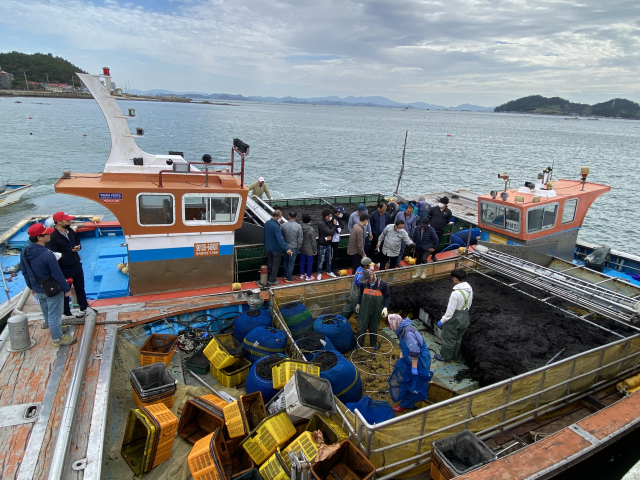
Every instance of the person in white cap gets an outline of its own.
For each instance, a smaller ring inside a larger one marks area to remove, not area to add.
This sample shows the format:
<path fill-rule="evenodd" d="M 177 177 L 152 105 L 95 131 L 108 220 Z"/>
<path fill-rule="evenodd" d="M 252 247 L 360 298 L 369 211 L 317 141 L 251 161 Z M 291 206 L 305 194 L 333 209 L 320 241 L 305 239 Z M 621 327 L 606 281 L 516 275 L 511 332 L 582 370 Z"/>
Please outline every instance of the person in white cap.
<path fill-rule="evenodd" d="M 262 195 L 265 193 L 270 201 L 272 198 L 269 191 L 268 187 L 265 182 L 263 177 L 259 177 L 257 182 L 254 182 L 248 186 L 249 191 L 248 193 L 249 197 L 256 196 L 262 199 Z"/>

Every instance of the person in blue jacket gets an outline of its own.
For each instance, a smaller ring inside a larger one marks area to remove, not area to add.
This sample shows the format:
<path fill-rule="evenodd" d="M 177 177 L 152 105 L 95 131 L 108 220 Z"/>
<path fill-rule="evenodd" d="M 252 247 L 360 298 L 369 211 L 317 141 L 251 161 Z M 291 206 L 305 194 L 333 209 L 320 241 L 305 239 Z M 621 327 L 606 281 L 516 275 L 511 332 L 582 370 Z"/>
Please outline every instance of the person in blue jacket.
<path fill-rule="evenodd" d="M 31 243 L 23 250 L 20 256 L 20 266 L 27 285 L 40 305 L 44 318 L 45 326 L 49 328 L 53 346 L 57 347 L 75 344 L 77 340 L 66 335 L 68 327 L 62 326 L 61 319 L 64 307 L 63 303 L 71 294 L 71 289 L 58 264 L 56 256 L 44 246 L 50 239 L 50 235 L 54 229 L 45 227 L 42 223 L 35 223 L 28 228 L 27 232 Z M 39 284 L 50 276 L 53 278 L 59 286 L 61 291 L 54 296 L 47 296 Z"/>
<path fill-rule="evenodd" d="M 263 241 L 267 254 L 268 273 L 269 271 L 268 282 L 268 286 L 280 284 L 277 278 L 278 271 L 281 264 L 284 251 L 288 255 L 292 255 L 292 251 L 285 242 L 281 231 L 279 221 L 282 215 L 281 210 L 274 210 L 272 214 L 272 218 L 265 223 L 263 231 Z"/>
<path fill-rule="evenodd" d="M 388 318 L 390 328 L 395 332 L 400 342 L 401 352 L 400 358 L 396 362 L 393 373 L 389 380 L 390 392 L 393 401 L 399 401 L 399 405 L 391 407 L 397 414 L 406 410 L 415 408 L 416 402 L 427 400 L 429 384 L 434 372 L 430 371 L 431 357 L 428 346 L 418 331 L 413 327 L 410 319 L 404 318 L 397 314 L 390 314 Z"/>

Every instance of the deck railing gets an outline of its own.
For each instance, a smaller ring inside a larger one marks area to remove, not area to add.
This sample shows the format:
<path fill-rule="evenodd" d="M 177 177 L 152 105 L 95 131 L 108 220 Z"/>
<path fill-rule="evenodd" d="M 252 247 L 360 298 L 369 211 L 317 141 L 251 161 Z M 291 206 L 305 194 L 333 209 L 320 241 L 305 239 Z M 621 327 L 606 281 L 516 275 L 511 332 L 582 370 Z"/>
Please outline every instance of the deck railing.
<path fill-rule="evenodd" d="M 409 413 L 375 425 L 369 425 L 359 412 L 352 413 L 341 404 L 336 418 L 351 438 L 373 462 L 380 480 L 395 478 L 404 473 L 418 473 L 428 467 L 432 442 L 459 432 L 466 428 L 485 438 L 505 428 L 513 427 L 562 407 L 631 375 L 640 370 L 640 335 L 634 335 L 544 367 Z M 273 289 L 271 305 L 273 318 L 287 334 L 292 344 L 293 340 L 279 311 L 285 303 L 300 301 L 306 305 L 313 317 L 340 311 L 348 295 L 352 277 L 324 281 Z M 470 262 L 463 257 L 427 265 L 427 279 L 413 278 L 417 269 L 425 266 L 406 267 L 377 273 L 391 286 L 418 282 L 433 281 L 446 276 L 461 262 Z M 300 352 L 292 345 L 294 355 Z"/>

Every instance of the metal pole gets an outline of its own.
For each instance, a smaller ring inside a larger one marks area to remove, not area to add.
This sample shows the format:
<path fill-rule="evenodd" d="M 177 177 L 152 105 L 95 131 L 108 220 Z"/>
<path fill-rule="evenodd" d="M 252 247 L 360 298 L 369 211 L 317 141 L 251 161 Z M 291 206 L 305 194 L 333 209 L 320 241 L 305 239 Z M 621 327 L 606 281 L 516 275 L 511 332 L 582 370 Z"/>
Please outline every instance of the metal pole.
<path fill-rule="evenodd" d="M 473 225 L 469 224 L 469 229 L 467 239 L 465 254 L 467 254 L 469 250 L 470 242 L 471 240 L 472 226 Z"/>
<path fill-rule="evenodd" d="M 399 175 L 396 189 L 393 195 L 396 196 L 398 193 L 399 188 L 404 168 L 405 160 L 405 156 L 406 146 L 408 134 L 408 129 L 405 134 L 405 139 L 403 151 L 402 156 L 402 163 Z"/>
<path fill-rule="evenodd" d="M 82 386 L 87 360 L 95 325 L 96 315 L 96 311 L 89 307 L 85 320 L 82 338 L 80 344 L 77 355 L 73 373 L 70 384 L 67 388 L 68 393 L 59 427 L 48 476 L 48 480 L 57 480 L 62 479 L 62 472 L 65 465 L 65 461 L 69 447 L 70 437 L 71 432 L 74 422 L 75 413 Z"/>
<path fill-rule="evenodd" d="M 31 291 L 29 287 L 25 287 L 25 289 L 23 290 L 16 306 L 14 309 L 14 313 L 23 314 L 25 313 L 20 310 L 24 307 Z"/>
<path fill-rule="evenodd" d="M 11 297 L 10 296 L 9 291 L 6 280 L 4 274 L 4 272 L 1 261 L 0 263 L 0 271 L 2 275 L 3 284 L 5 292 L 6 295 L 9 302 L 11 301 Z"/>
<path fill-rule="evenodd" d="M 236 399 L 229 394 L 225 392 L 219 392 L 214 389 L 203 379 L 193 372 L 189 370 L 190 375 L 194 378 L 204 386 L 208 388 L 212 393 L 226 401 L 230 401 L 228 400 L 231 399 L 230 403 L 234 402 Z"/>

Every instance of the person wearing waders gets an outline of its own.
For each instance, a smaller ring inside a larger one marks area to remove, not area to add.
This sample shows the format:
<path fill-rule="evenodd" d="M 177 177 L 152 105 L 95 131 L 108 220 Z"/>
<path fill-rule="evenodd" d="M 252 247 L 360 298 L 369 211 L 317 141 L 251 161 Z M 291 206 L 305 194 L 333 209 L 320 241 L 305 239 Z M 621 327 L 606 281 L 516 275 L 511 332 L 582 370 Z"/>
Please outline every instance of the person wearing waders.
<path fill-rule="evenodd" d="M 365 270 L 369 269 L 373 269 L 371 258 L 366 257 L 361 258 L 361 266 L 359 266 L 355 272 L 353 281 L 351 285 L 347 301 L 340 314 L 347 319 L 349 319 L 352 313 L 355 312 L 359 297 L 362 275 Z"/>
<path fill-rule="evenodd" d="M 469 325 L 469 309 L 472 303 L 473 295 L 472 287 L 466 281 L 466 272 L 461 269 L 454 269 L 451 273 L 452 280 L 454 284 L 453 291 L 450 296 L 448 306 L 445 314 L 437 324 L 442 330 L 441 338 L 442 342 L 440 353 L 435 355 L 435 360 L 446 362 L 457 361 L 460 353 L 462 339 Z"/>
<path fill-rule="evenodd" d="M 381 316 L 386 318 L 389 304 L 390 304 L 390 292 L 386 282 L 376 276 L 372 270 L 365 270 L 362 275 L 360 282 L 361 283 L 359 296 L 355 311 L 358 316 L 358 322 L 357 339 L 368 331 L 369 335 L 369 344 L 375 351 L 379 350 L 379 346 L 377 342 L 377 335 L 379 322 Z M 364 346 L 364 340 L 362 345 L 356 345 L 356 349 Z"/>
<path fill-rule="evenodd" d="M 418 331 L 413 327 L 410 319 L 404 318 L 397 314 L 390 314 L 388 318 L 389 326 L 396 334 L 399 340 L 401 351 L 400 358 L 396 361 L 393 372 L 389 380 L 390 393 L 393 401 L 398 401 L 399 405 L 391 407 L 397 414 L 406 410 L 415 408 L 417 402 L 426 400 L 430 381 L 434 373 L 430 370 L 431 358 L 428 346 Z"/>

